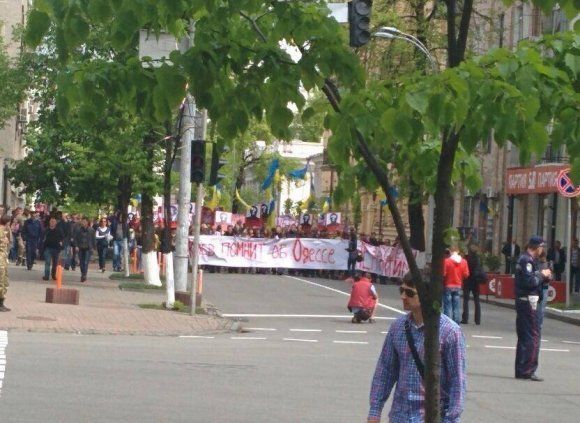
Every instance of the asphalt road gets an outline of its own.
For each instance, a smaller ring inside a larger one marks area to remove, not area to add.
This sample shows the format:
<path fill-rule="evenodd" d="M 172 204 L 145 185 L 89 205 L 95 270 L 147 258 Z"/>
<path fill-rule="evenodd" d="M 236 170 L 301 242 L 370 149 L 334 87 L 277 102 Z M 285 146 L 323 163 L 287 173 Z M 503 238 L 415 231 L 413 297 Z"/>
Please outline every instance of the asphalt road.
<path fill-rule="evenodd" d="M 400 303 L 395 287 L 377 285 L 382 305 L 377 324 L 351 325 L 346 308 L 348 286 L 345 282 L 283 276 L 206 274 L 204 281 L 204 296 L 224 313 L 240 320 L 242 332 L 191 338 L 96 336 L 12 332 L 0 335 L 0 422 L 295 422 L 363 422 L 366 418 L 370 380 L 388 326 L 399 314 Z M 515 313 L 511 310 L 483 304 L 483 324 L 462 326 L 468 345 L 468 393 L 463 422 L 576 422 L 580 413 L 580 331 L 578 327 L 552 320 L 545 321 L 539 373 L 547 380 L 541 384 L 513 379 L 515 336 Z"/>

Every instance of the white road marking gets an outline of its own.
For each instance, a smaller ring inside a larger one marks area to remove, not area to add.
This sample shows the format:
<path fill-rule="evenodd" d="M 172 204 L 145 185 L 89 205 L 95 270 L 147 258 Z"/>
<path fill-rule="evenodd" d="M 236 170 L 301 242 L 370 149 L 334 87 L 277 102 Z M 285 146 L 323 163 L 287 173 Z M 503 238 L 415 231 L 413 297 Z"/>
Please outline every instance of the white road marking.
<path fill-rule="evenodd" d="M 580 345 L 580 342 L 574 341 L 570 341 L 564 340 L 560 342 L 568 344 L 573 344 Z"/>
<path fill-rule="evenodd" d="M 381 331 L 381 334 L 386 334 L 389 332 L 385 331 Z"/>
<path fill-rule="evenodd" d="M 541 342 L 549 342 L 549 340 L 545 339 L 541 339 Z"/>
<path fill-rule="evenodd" d="M 368 344 L 368 342 L 358 341 L 340 341 L 334 340 L 333 343 L 340 344 Z"/>
<path fill-rule="evenodd" d="M 485 348 L 496 349 L 506 349 L 515 350 L 516 348 L 517 347 L 507 346 L 501 346 L 485 345 Z"/>
<path fill-rule="evenodd" d="M 322 332 L 322 330 L 320 329 L 303 329 L 298 328 L 294 329 L 289 329 L 289 331 L 294 332 Z"/>
<path fill-rule="evenodd" d="M 246 330 L 259 331 L 275 331 L 278 329 L 272 328 L 258 328 L 249 327 L 245 328 L 242 328 Z"/>
<path fill-rule="evenodd" d="M 334 331 L 337 333 L 341 333 L 358 334 L 365 334 L 368 332 L 366 331 L 348 330 L 338 330 Z"/>
<path fill-rule="evenodd" d="M 352 315 L 318 315 L 306 314 L 302 315 L 298 314 L 223 314 L 222 317 L 267 317 L 290 318 L 339 318 L 352 319 Z M 380 320 L 395 320 L 395 317 L 376 317 L 373 319 Z"/>
<path fill-rule="evenodd" d="M 213 339 L 216 337 L 212 336 L 205 336 L 187 335 L 181 335 L 183 336 L 179 336 L 179 338 L 188 338 L 205 339 Z"/>
<path fill-rule="evenodd" d="M 5 372 L 6 360 L 6 356 L 5 354 L 8 343 L 8 335 L 7 331 L 0 331 L 0 363 L 1 361 L 0 370 L 0 397 L 1 395 L 1 389 L 3 385 L 3 381 Z"/>
<path fill-rule="evenodd" d="M 476 335 L 472 335 L 473 338 L 490 339 L 503 339 L 503 337 L 499 336 L 492 336 Z"/>
<path fill-rule="evenodd" d="M 328 287 L 324 285 L 313 282 L 300 278 L 292 276 L 285 275 L 286 277 L 294 279 L 308 284 L 326 289 L 343 295 L 350 296 L 350 293 L 345 292 L 334 288 Z M 405 314 L 407 313 L 403 311 L 380 303 L 378 303 L 378 307 L 381 307 L 395 312 L 401 314 Z"/>
<path fill-rule="evenodd" d="M 229 339 L 236 340 L 265 340 L 268 338 L 262 337 L 232 337 Z"/>
<path fill-rule="evenodd" d="M 318 341 L 319 340 L 310 339 L 306 339 L 288 338 L 283 338 L 283 341 L 287 341 L 302 342 L 317 343 Z"/>
<path fill-rule="evenodd" d="M 516 348 L 517 347 L 509 346 L 501 346 L 485 345 L 485 348 L 496 349 L 504 349 L 515 350 Z M 570 350 L 566 349 L 558 349 L 544 348 L 540 348 L 540 351 L 553 352 L 570 352 Z"/>

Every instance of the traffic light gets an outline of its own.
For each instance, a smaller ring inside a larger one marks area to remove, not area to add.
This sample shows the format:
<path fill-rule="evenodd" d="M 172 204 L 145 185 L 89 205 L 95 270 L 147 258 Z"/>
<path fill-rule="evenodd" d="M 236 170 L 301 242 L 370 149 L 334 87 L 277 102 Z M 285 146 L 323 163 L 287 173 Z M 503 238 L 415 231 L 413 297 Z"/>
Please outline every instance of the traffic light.
<path fill-rule="evenodd" d="M 224 166 L 227 162 L 223 156 L 230 150 L 227 146 L 220 148 L 218 144 L 214 144 L 212 150 L 211 169 L 210 171 L 209 186 L 213 186 L 218 184 L 224 177 L 224 174 L 219 173 L 219 169 Z"/>
<path fill-rule="evenodd" d="M 370 30 L 370 20 L 372 4 L 372 0 L 353 0 L 348 3 L 348 8 L 350 36 L 350 47 L 360 47 L 368 43 L 371 35 Z"/>
<path fill-rule="evenodd" d="M 205 140 L 193 140 L 191 147 L 191 182 L 200 184 L 204 182 L 205 174 Z"/>

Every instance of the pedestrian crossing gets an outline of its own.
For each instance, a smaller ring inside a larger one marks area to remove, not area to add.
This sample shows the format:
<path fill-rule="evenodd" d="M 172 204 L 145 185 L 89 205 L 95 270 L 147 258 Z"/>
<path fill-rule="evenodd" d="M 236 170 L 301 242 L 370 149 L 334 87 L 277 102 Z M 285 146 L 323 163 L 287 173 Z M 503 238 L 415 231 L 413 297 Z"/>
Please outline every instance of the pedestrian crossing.
<path fill-rule="evenodd" d="M 8 333 L 5 331 L 0 331 L 0 396 L 1 396 L 4 377 L 6 364 L 6 349 L 8 342 Z"/>

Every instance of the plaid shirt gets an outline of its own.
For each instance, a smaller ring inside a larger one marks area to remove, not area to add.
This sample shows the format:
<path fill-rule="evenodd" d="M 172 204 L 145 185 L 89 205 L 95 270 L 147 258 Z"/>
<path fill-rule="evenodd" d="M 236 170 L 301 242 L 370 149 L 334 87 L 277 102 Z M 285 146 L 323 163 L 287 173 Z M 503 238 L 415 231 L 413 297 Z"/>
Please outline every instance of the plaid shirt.
<path fill-rule="evenodd" d="M 389 416 L 391 423 L 424 422 L 424 386 L 410 350 L 405 333 L 405 321 L 409 319 L 411 331 L 419 357 L 424 357 L 424 326 L 417 327 L 408 314 L 396 320 L 392 325 L 386 337 L 376 368 L 372 383 L 370 395 L 370 409 L 368 418 L 380 419 L 382 410 L 394 385 L 396 384 L 392 406 Z M 458 325 L 446 316 L 442 314 L 440 318 L 440 331 L 439 338 L 441 357 L 441 403 L 442 423 L 459 423 L 463 407 L 466 389 L 466 373 L 465 344 L 462 332 Z"/>

